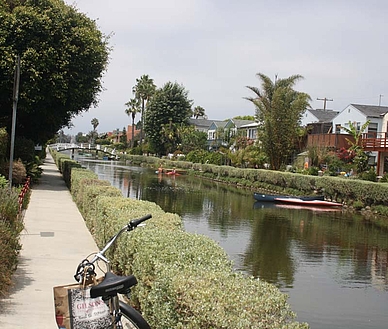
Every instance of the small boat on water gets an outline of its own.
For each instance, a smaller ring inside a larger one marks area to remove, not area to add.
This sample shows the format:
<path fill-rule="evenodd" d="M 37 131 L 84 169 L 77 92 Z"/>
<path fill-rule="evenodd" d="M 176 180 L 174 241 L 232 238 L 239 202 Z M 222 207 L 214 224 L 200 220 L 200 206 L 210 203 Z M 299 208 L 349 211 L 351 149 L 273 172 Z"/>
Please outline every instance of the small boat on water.
<path fill-rule="evenodd" d="M 333 202 L 324 200 L 324 196 L 302 196 L 298 197 L 294 196 L 290 196 L 272 195 L 262 194 L 255 192 L 254 195 L 255 200 L 261 202 L 270 202 L 289 205 L 294 205 L 312 207 L 342 207 L 342 203 Z"/>
<path fill-rule="evenodd" d="M 342 207 L 342 204 L 340 203 L 323 200 L 303 200 L 296 198 L 278 198 L 277 197 L 276 202 L 285 204 L 290 205 L 308 206 L 309 207 L 313 206 L 314 207 Z"/>
<path fill-rule="evenodd" d="M 308 201 L 317 200 L 324 201 L 324 196 L 322 195 L 308 196 L 292 196 L 276 195 L 264 194 L 256 192 L 254 192 L 254 197 L 256 201 L 265 202 L 277 202 L 279 198 L 284 199 L 296 199 L 304 201 Z"/>

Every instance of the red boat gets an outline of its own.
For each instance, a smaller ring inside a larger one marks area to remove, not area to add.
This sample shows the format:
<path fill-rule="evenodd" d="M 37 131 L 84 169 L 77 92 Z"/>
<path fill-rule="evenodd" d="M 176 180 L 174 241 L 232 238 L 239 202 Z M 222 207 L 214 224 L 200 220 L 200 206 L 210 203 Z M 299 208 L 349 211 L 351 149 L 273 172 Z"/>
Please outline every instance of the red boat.
<path fill-rule="evenodd" d="M 180 176 L 178 175 L 181 175 L 177 172 L 171 171 L 166 173 L 168 175 Z"/>

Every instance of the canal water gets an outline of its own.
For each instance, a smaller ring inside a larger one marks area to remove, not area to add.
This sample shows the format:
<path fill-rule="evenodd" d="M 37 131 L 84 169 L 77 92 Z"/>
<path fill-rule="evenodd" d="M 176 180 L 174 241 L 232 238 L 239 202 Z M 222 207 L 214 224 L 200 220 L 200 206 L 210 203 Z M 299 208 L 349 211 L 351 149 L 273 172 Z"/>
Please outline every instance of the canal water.
<path fill-rule="evenodd" d="M 78 160 L 87 168 L 97 173 L 100 179 L 105 179 L 123 192 L 122 196 L 155 202 L 166 211 L 176 213 L 182 217 L 186 231 L 203 234 L 217 241 L 226 251 L 234 263 L 235 269 L 274 284 L 282 291 L 289 295 L 289 303 L 298 316 L 296 320 L 309 323 L 312 329 L 341 328 L 363 329 L 368 328 L 388 329 L 388 230 L 364 221 L 356 215 L 348 216 L 339 211 L 321 211 L 295 208 L 289 209 L 279 208 L 271 204 L 259 204 L 254 201 L 252 192 L 222 184 L 183 175 L 179 176 L 158 175 L 152 169 L 129 166 L 116 162 L 91 161 L 79 158 Z"/>

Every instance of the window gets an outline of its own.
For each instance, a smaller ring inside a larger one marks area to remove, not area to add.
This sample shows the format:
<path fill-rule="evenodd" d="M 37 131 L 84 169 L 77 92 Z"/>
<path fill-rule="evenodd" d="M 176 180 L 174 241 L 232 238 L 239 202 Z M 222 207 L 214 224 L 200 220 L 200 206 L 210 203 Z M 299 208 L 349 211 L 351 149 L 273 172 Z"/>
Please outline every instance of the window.
<path fill-rule="evenodd" d="M 376 123 L 370 123 L 367 129 L 368 131 L 368 137 L 371 138 L 376 138 L 377 136 L 378 124 Z"/>

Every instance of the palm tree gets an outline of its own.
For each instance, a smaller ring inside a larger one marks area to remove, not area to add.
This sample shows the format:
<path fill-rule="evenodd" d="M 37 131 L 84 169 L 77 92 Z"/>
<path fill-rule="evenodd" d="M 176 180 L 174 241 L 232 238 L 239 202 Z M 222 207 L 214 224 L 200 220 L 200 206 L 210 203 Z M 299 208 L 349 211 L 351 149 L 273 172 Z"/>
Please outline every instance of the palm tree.
<path fill-rule="evenodd" d="M 134 98 L 132 98 L 126 103 L 124 104 L 128 107 L 125 111 L 125 112 L 128 116 L 132 116 L 132 133 L 131 144 L 131 148 L 133 148 L 134 144 L 134 133 L 135 127 L 134 122 L 136 114 L 140 112 L 140 104 L 138 99 Z"/>
<path fill-rule="evenodd" d="M 97 118 L 93 118 L 91 121 L 92 127 L 93 125 L 93 127 L 94 132 L 99 124 L 99 122 Z"/>
<path fill-rule="evenodd" d="M 195 108 L 194 106 L 193 113 L 193 117 L 194 115 L 195 119 L 198 119 L 198 117 L 203 117 L 205 114 L 205 110 L 204 108 L 200 106 L 196 106 Z"/>
<path fill-rule="evenodd" d="M 93 118 L 91 121 L 91 123 L 93 127 L 93 131 L 91 133 L 92 144 L 94 144 L 96 137 L 96 129 L 99 124 L 99 122 L 97 118 Z"/>
<path fill-rule="evenodd" d="M 137 99 L 141 102 L 141 124 L 140 141 L 140 145 L 142 142 L 144 126 L 144 114 L 145 108 L 148 102 L 155 92 L 156 88 L 156 86 L 154 83 L 152 78 L 151 77 L 150 79 L 148 75 L 143 75 L 138 79 L 136 79 L 136 85 L 133 87 L 132 91 Z"/>
<path fill-rule="evenodd" d="M 254 104 L 256 108 L 256 117 L 260 125 L 260 139 L 264 150 L 270 161 L 271 168 L 276 170 L 280 168 L 282 164 L 287 164 L 295 149 L 295 138 L 296 138 L 300 120 L 303 113 L 309 105 L 310 96 L 304 93 L 293 90 L 295 83 L 303 78 L 301 75 L 294 75 L 284 79 L 277 79 L 273 82 L 270 78 L 263 74 L 259 73 L 257 75 L 261 81 L 261 88 L 246 86 L 256 95 L 253 97 L 245 98 Z"/>

